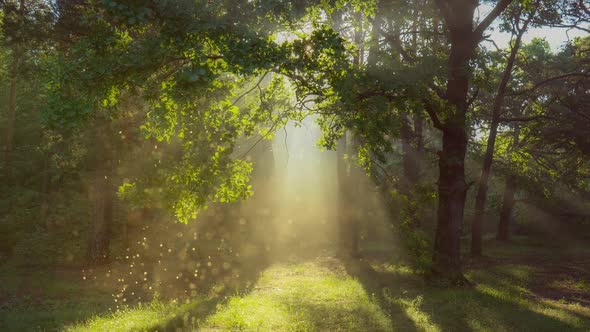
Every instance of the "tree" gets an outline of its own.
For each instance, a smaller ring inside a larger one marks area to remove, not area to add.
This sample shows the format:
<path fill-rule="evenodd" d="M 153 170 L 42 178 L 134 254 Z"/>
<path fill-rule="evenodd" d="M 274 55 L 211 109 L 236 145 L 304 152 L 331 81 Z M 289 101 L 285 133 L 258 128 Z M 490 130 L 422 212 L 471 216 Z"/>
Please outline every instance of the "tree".
<path fill-rule="evenodd" d="M 504 103 L 504 99 L 512 74 L 518 52 L 521 44 L 522 38 L 528 27 L 535 17 L 537 9 L 540 4 L 537 2 L 528 7 L 520 6 L 515 11 L 515 16 L 509 18 L 512 28 L 512 34 L 514 39 L 512 43 L 506 65 L 503 71 L 493 102 L 491 120 L 485 153 L 475 201 L 475 213 L 472 224 L 471 250 L 471 254 L 479 257 L 482 253 L 482 226 L 487 194 L 488 185 L 493 159 L 497 133 L 500 122 L 500 115 Z M 507 181 L 507 188 L 510 190 L 511 183 Z M 505 198 L 508 200 L 510 195 Z"/>
<path fill-rule="evenodd" d="M 465 284 L 461 269 L 460 232 L 468 186 L 465 182 L 465 157 L 471 128 L 468 118 L 476 90 L 472 84 L 477 50 L 486 30 L 511 4 L 512 0 L 499 0 L 484 19 L 475 23 L 476 0 L 393 2 L 348 1 L 297 3 L 292 7 L 282 2 L 226 2 L 196 1 L 161 2 L 145 0 L 131 3 L 107 1 L 82 5 L 83 26 L 73 45 L 63 53 L 62 75 L 70 81 L 56 88 L 53 115 L 57 118 L 94 112 L 103 100 L 117 101 L 124 93 L 138 92 L 149 106 L 147 122 L 142 127 L 146 136 L 168 145 L 178 142 L 182 152 L 173 156 L 163 156 L 155 176 L 122 185 L 122 196 L 138 197 L 146 193 L 146 188 L 162 188 L 149 192 L 153 200 L 162 201 L 182 222 L 194 218 L 199 210 L 211 202 L 225 202 L 247 197 L 249 193 L 247 181 L 251 168 L 248 163 L 231 155 L 236 140 L 260 130 L 274 130 L 290 118 L 297 118 L 301 113 L 292 111 L 287 85 L 293 87 L 296 107 L 307 113 L 319 113 L 325 134 L 322 143 L 332 149 L 345 133 L 351 132 L 361 152 L 370 151 L 375 157 L 392 150 L 392 138 L 403 136 L 409 181 L 414 181 L 409 141 L 412 118 L 420 119 L 424 111 L 442 135 L 442 149 L 439 153 L 438 209 L 433 258 L 433 276 L 455 284 Z M 354 33 L 338 33 L 327 23 L 332 17 L 333 7 L 348 8 L 345 18 L 356 22 Z M 259 96 L 257 102 L 241 107 L 240 102 L 249 95 Z M 274 78 L 267 88 L 259 84 L 267 74 Z M 278 31 L 292 33 L 284 40 L 274 40 Z M 401 20 L 381 13 L 400 11 Z M 63 105 L 74 105 L 73 100 L 83 100 L 68 111 Z M 503 99 L 498 96 L 496 109 L 501 109 Z M 77 91 L 72 91 L 71 82 L 76 82 Z M 271 112 L 277 104 L 283 111 Z M 519 22 L 526 20 L 517 13 Z"/>
<path fill-rule="evenodd" d="M 547 199 L 560 200 L 555 193 L 563 194 L 562 184 L 574 191 L 584 195 L 584 164 L 582 155 L 585 135 L 580 129 L 586 121 L 580 107 L 585 97 L 583 86 L 589 81 L 584 69 L 584 55 L 576 51 L 583 47 L 583 40 L 578 40 L 565 46 L 564 50 L 557 54 L 552 53 L 547 42 L 539 39 L 535 39 L 531 42 L 523 46 L 517 60 L 517 70 L 515 74 L 516 87 L 522 89 L 507 94 L 508 109 L 503 112 L 501 120 L 504 128 L 504 140 L 508 140 L 509 147 L 501 155 L 506 182 L 498 228 L 497 239 L 504 241 L 510 240 L 509 227 L 513 208 L 515 203 L 514 194 L 517 184 L 534 196 L 544 193 L 541 198 L 551 205 Z M 555 140 L 557 136 L 544 134 L 555 130 L 559 133 L 560 139 Z M 560 179 L 561 185 L 556 185 L 556 179 Z M 561 103 L 567 99 L 567 107 Z M 578 88 L 582 89 L 572 94 Z M 573 205 L 572 210 L 578 209 Z"/>
<path fill-rule="evenodd" d="M 6 130 L 4 136 L 3 153 L 5 173 L 6 178 L 10 179 L 12 175 L 12 157 L 14 146 L 14 137 L 17 108 L 18 87 L 23 75 L 30 71 L 28 60 L 32 53 L 42 50 L 53 19 L 49 6 L 45 1 L 30 0 L 20 0 L 16 1 L 6 1 L 1 4 L 3 13 L 2 22 L 3 39 L 1 44 L 11 49 L 11 62 L 9 71 L 10 81 L 8 101 Z"/>
<path fill-rule="evenodd" d="M 461 272 L 460 233 L 460 228 L 463 222 L 463 213 L 467 189 L 464 164 L 467 147 L 467 130 L 466 115 L 468 111 L 468 97 L 470 76 L 469 63 L 477 46 L 482 40 L 484 32 L 489 26 L 507 7 L 513 1 L 507 0 L 500 0 L 489 14 L 474 28 L 474 13 L 478 3 L 474 1 L 448 1 L 436 0 L 436 4 L 445 20 L 449 36 L 450 48 L 448 67 L 449 74 L 444 97 L 449 106 L 443 110 L 429 110 L 429 114 L 435 126 L 443 132 L 443 147 L 439 155 L 439 194 L 438 217 L 433 260 L 433 273 L 454 284 L 464 284 L 465 280 Z"/>

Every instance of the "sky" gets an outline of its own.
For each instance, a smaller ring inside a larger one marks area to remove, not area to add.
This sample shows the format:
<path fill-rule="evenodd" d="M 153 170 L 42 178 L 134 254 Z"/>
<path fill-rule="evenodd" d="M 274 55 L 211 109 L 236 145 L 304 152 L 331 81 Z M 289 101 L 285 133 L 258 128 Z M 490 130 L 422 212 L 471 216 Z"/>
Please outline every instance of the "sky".
<path fill-rule="evenodd" d="M 576 29 L 554 28 L 549 28 L 546 27 L 542 28 L 530 28 L 523 37 L 523 42 L 528 43 L 535 37 L 545 38 L 554 52 L 560 50 L 561 46 L 569 40 L 572 40 L 576 37 L 587 35 L 586 32 Z M 497 23 L 495 23 L 486 32 L 486 34 L 491 34 L 490 38 L 501 48 L 505 48 L 507 47 L 511 37 L 509 33 L 500 32 Z M 493 7 L 487 4 L 482 4 L 479 8 L 480 19 L 483 19 Z M 488 42 L 484 42 L 485 46 L 493 47 L 492 43 Z"/>
<path fill-rule="evenodd" d="M 523 42 L 528 43 L 535 37 L 545 38 L 550 45 L 553 51 L 559 51 L 562 45 L 572 38 L 586 35 L 587 34 L 583 31 L 575 29 L 570 30 L 562 28 L 531 28 L 523 37 Z M 498 46 L 503 48 L 507 47 L 510 40 L 510 34 L 501 32 L 496 27 L 495 31 L 489 30 L 486 34 L 491 34 L 490 39 L 493 39 Z M 487 44 L 492 44 L 488 42 Z"/>

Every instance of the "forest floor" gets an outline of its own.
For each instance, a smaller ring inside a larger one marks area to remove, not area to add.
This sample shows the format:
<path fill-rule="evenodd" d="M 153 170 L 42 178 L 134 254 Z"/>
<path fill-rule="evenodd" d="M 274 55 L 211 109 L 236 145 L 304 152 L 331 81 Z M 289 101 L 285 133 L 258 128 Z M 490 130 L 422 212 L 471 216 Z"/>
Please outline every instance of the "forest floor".
<path fill-rule="evenodd" d="M 156 299 L 146 304 L 132 305 L 116 311 L 112 310 L 112 289 L 92 287 L 83 282 L 80 270 L 47 270 L 16 268 L 6 265 L 0 267 L 0 331 L 48 331 L 52 330 L 83 331 L 200 330 L 208 331 L 235 330 L 270 331 L 590 331 L 590 250 L 589 246 L 547 247 L 523 237 L 507 245 L 490 240 L 486 244 L 486 258 L 467 262 L 466 275 L 474 283 L 473 287 L 454 289 L 433 288 L 425 284 L 422 276 L 408 266 L 378 258 L 388 255 L 366 255 L 362 260 L 346 261 L 330 256 L 293 260 L 270 265 L 248 287 L 238 291 L 229 292 L 214 287 L 209 294 L 184 300 L 165 301 Z"/>

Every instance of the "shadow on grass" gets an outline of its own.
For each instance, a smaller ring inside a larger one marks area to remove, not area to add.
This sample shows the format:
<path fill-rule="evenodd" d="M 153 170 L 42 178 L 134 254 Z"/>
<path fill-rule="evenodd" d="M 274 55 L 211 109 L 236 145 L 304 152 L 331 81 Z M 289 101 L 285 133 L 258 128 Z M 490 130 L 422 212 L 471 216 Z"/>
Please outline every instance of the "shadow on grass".
<path fill-rule="evenodd" d="M 26 266 L 11 266 L 5 265 L 0 270 L 0 330 L 5 331 L 22 331 L 38 329 L 43 330 L 57 330 L 65 324 L 107 313 L 112 301 L 111 292 L 91 289 L 83 285 L 80 270 L 74 268 Z"/>
<path fill-rule="evenodd" d="M 384 290 L 388 288 L 395 289 L 419 289 L 421 286 L 419 280 L 398 273 L 378 271 L 373 268 L 367 260 L 361 259 L 343 258 L 342 261 L 344 262 L 347 273 L 358 280 L 362 285 L 367 293 L 371 294 L 383 311 L 389 315 L 392 325 L 396 330 L 409 331 L 418 331 L 419 327 L 414 322 L 407 314 L 401 304 L 393 302 L 388 299 Z"/>
<path fill-rule="evenodd" d="M 361 284 L 347 273 L 341 261 L 332 257 L 321 256 L 311 260 L 276 264 L 265 271 L 252 293 L 232 297 L 226 304 L 205 320 L 205 324 L 198 327 L 216 330 L 242 330 L 281 331 L 301 330 L 308 331 L 332 331 L 336 330 L 355 331 L 389 331 L 393 330 L 388 316 L 376 302 L 373 296 L 363 288 Z"/>
<path fill-rule="evenodd" d="M 389 313 L 394 327 L 403 330 L 450 331 L 469 331 L 482 330 L 505 331 L 567 331 L 590 330 L 590 322 L 587 317 L 573 311 L 544 304 L 528 296 L 523 274 L 528 273 L 518 267 L 501 270 L 479 270 L 469 275 L 477 285 L 470 288 L 451 288 L 447 289 L 430 287 L 424 283 L 420 275 L 387 271 L 378 271 L 365 260 L 346 260 L 346 266 L 348 273 L 356 277 L 367 291 L 374 294 L 383 310 Z"/>
<path fill-rule="evenodd" d="M 228 297 L 237 294 L 244 295 L 251 292 L 259 277 L 261 272 L 268 266 L 268 261 L 264 264 L 254 265 L 250 265 L 242 271 L 239 278 L 233 278 L 222 283 L 214 284 L 212 283 L 208 285 L 209 293 L 207 297 L 203 300 L 193 300 L 192 304 L 187 306 L 182 310 L 172 317 L 159 322 L 146 331 L 173 331 L 184 330 L 198 327 L 201 322 L 216 311 L 220 304 L 226 301 Z M 190 301 L 190 297 L 186 299 Z"/>

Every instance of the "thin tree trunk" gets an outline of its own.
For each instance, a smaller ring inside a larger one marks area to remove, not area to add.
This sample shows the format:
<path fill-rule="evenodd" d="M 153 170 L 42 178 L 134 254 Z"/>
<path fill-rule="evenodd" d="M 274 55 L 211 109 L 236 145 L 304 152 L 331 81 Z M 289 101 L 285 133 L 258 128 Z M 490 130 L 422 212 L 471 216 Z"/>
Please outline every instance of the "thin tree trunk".
<path fill-rule="evenodd" d="M 506 179 L 502 205 L 498 227 L 497 239 L 501 241 L 506 241 L 506 242 L 510 240 L 510 226 L 512 215 L 512 211 L 515 204 L 515 200 L 514 196 L 516 185 L 516 176 L 509 174 Z"/>
<path fill-rule="evenodd" d="M 110 178 L 104 170 L 98 170 L 95 175 L 94 191 L 93 195 L 94 203 L 94 210 L 93 221 L 88 245 L 87 258 L 89 265 L 98 265 L 106 263 L 109 259 L 110 235 L 110 229 L 112 221 L 112 198 Z"/>
<path fill-rule="evenodd" d="M 353 215 L 352 206 L 353 200 L 351 196 L 354 191 L 351 178 L 352 165 L 350 160 L 352 147 L 350 133 L 347 132 L 340 141 L 337 146 L 337 151 L 338 161 L 337 165 L 339 190 L 340 195 L 339 202 L 339 223 L 340 245 L 340 251 L 343 256 L 348 257 L 356 257 L 358 254 L 357 226 L 356 221 Z"/>
<path fill-rule="evenodd" d="M 12 180 L 12 162 L 13 146 L 17 106 L 17 88 L 19 81 L 19 70 L 22 54 L 21 46 L 18 43 L 14 46 L 12 55 L 13 59 L 12 65 L 10 71 L 10 85 L 7 115 L 7 126 L 5 134 L 4 159 L 5 175 L 8 180 Z M 24 28 L 25 6 L 25 0 L 19 0 L 19 8 L 18 12 L 21 28 Z"/>
<path fill-rule="evenodd" d="M 100 151 L 96 152 L 100 156 L 96 162 L 96 166 L 93 192 L 94 210 L 93 220 L 89 237 L 87 252 L 87 261 L 89 265 L 100 265 L 108 262 L 110 257 L 110 247 L 111 229 L 113 218 L 113 200 L 114 196 L 111 177 L 113 168 L 112 163 L 112 156 L 111 145 L 108 137 L 109 133 L 100 132 L 106 130 L 109 126 L 97 126 L 96 139 Z"/>
<path fill-rule="evenodd" d="M 13 147 L 15 124 L 16 119 L 17 97 L 18 76 L 18 72 L 20 64 L 20 52 L 16 48 L 13 55 L 14 57 L 11 69 L 11 74 L 8 105 L 7 122 L 4 140 L 4 160 L 5 174 L 7 179 L 12 178 L 12 161 Z"/>
<path fill-rule="evenodd" d="M 509 241 L 510 237 L 510 226 L 513 208 L 515 204 L 515 200 L 514 195 L 515 193 L 517 177 L 513 174 L 508 174 L 505 183 L 505 189 L 503 197 L 503 200 L 498 227 L 497 239 L 501 241 Z M 519 124 L 515 124 L 513 136 L 512 148 L 509 152 L 511 157 L 513 151 L 519 148 L 520 142 L 519 135 L 520 137 L 520 128 Z"/>
<path fill-rule="evenodd" d="M 416 114 L 414 116 L 414 133 L 416 140 L 416 150 L 418 158 L 417 158 L 419 163 L 422 162 L 422 154 L 424 150 L 424 144 L 423 123 L 424 123 L 423 119 L 420 115 Z M 420 171 L 420 170 L 416 171 L 419 175 Z"/>
<path fill-rule="evenodd" d="M 47 152 L 44 158 L 44 163 L 42 179 L 41 192 L 42 198 L 41 196 L 40 213 L 40 218 L 41 222 L 45 224 L 47 229 L 50 230 L 52 226 L 47 218 L 49 203 L 50 181 L 50 176 L 49 172 L 50 168 L 50 158 Z"/>
<path fill-rule="evenodd" d="M 352 174 L 352 156 L 354 152 L 354 140 L 351 132 L 346 132 L 338 146 L 340 147 L 338 155 L 338 171 L 339 177 L 341 213 L 340 220 L 340 245 L 342 253 L 348 257 L 358 257 L 358 222 L 351 209 L 351 205 L 354 201 L 351 195 L 355 191 Z M 355 65 L 360 66 L 363 61 L 363 53 L 362 38 L 363 34 L 362 17 L 362 12 L 358 11 L 354 16 L 356 22 L 360 26 L 355 30 L 354 39 L 355 44 L 359 48 L 353 59 Z M 344 157 L 345 153 L 346 159 Z"/>
<path fill-rule="evenodd" d="M 475 256 L 481 256 L 482 252 L 482 228 L 488 188 L 497 134 L 501 109 L 504 103 L 504 96 L 506 92 L 507 85 L 512 76 L 512 72 L 517 54 L 521 43 L 522 37 L 527 28 L 529 23 L 533 16 L 532 14 L 524 24 L 522 29 L 518 31 L 514 46 L 512 47 L 510 55 L 495 96 L 492 111 L 492 117 L 488 139 L 475 202 L 475 211 L 472 224 L 471 254 Z"/>
<path fill-rule="evenodd" d="M 414 189 L 417 182 L 418 174 L 418 165 L 416 157 L 416 149 L 412 146 L 413 136 L 413 132 L 407 114 L 401 114 L 401 126 L 400 135 L 402 146 L 402 160 L 404 177 L 402 181 L 402 190 L 406 195 L 410 196 L 410 194 Z"/>

